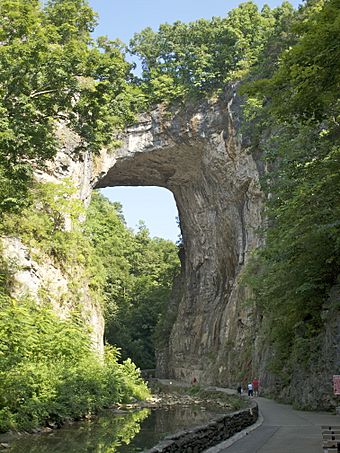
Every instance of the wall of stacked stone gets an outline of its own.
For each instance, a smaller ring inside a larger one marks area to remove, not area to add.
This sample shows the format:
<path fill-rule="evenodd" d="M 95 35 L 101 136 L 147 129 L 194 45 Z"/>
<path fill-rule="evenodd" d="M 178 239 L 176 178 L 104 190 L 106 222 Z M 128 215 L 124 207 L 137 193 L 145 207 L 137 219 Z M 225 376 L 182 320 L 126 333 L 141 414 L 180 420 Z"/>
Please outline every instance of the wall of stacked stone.
<path fill-rule="evenodd" d="M 249 408 L 221 416 L 213 420 L 206 425 L 199 426 L 167 437 L 157 445 L 144 452 L 147 453 L 199 453 L 227 439 L 246 428 L 255 423 L 258 417 L 258 407 L 256 402 L 252 401 Z"/>

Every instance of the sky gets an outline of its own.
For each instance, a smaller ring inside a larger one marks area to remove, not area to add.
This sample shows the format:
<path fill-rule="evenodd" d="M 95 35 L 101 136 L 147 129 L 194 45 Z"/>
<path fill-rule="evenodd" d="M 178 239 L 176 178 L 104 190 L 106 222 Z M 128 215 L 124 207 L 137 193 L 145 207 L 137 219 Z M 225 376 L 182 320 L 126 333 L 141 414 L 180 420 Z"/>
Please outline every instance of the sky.
<path fill-rule="evenodd" d="M 214 16 L 225 16 L 228 11 L 238 6 L 242 2 L 237 0 L 95 0 L 89 0 L 90 5 L 99 15 L 99 24 L 95 31 L 95 36 L 106 35 L 111 39 L 118 38 L 127 44 L 135 32 L 139 32 L 147 26 L 157 30 L 160 24 L 166 22 L 171 23 L 177 20 L 184 22 L 194 21 L 200 18 L 208 19 Z M 153 187 L 141 187 L 135 188 L 127 187 L 102 189 L 102 193 L 111 200 L 121 202 L 123 206 L 123 212 L 128 226 L 135 229 L 138 224 L 139 220 L 144 220 L 152 236 L 161 237 L 175 241 L 178 239 L 179 231 L 176 220 L 178 215 L 174 199 L 171 193 L 165 189 Z M 281 4 L 282 0 L 272 0 L 268 1 L 256 1 L 260 8 L 265 4 L 274 7 Z M 292 5 L 297 7 L 300 1 L 291 0 Z"/>

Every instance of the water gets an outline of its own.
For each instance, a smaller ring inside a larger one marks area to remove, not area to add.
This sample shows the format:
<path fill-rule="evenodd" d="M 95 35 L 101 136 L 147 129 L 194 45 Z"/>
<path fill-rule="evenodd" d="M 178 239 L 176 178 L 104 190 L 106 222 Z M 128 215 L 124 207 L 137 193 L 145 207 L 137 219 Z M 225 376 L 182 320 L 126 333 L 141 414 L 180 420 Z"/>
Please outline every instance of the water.
<path fill-rule="evenodd" d="M 144 409 L 134 412 L 119 414 L 111 412 L 94 419 L 76 423 L 51 432 L 24 436 L 10 442 L 11 449 L 6 450 L 12 453 L 135 453 L 151 448 L 167 435 L 205 423 L 215 417 L 218 413 L 213 410 L 204 410 L 198 406 L 178 406 L 168 409 Z"/>

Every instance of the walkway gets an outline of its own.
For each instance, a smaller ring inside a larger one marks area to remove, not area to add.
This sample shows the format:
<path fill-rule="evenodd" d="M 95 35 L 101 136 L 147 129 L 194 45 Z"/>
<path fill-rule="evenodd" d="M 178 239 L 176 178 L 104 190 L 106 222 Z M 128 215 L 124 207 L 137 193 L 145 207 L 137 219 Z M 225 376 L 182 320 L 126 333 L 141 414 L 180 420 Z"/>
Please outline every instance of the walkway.
<path fill-rule="evenodd" d="M 263 398 L 256 398 L 263 418 L 263 424 L 241 439 L 237 441 L 227 448 L 228 441 L 206 451 L 213 453 L 323 453 L 322 444 L 321 425 L 340 425 L 340 416 L 336 416 L 328 413 L 298 411 L 293 409 L 288 405 L 279 404 L 271 400 Z"/>

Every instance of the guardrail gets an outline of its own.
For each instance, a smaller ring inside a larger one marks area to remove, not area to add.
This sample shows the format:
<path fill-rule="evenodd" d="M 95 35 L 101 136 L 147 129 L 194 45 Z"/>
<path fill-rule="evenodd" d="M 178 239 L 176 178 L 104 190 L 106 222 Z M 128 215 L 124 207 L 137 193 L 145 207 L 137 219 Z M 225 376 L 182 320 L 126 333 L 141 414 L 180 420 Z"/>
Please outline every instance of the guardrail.
<path fill-rule="evenodd" d="M 326 425 L 328 426 L 321 426 L 323 439 L 323 452 L 326 453 L 339 453 L 340 451 L 340 426 L 332 426 Z"/>

